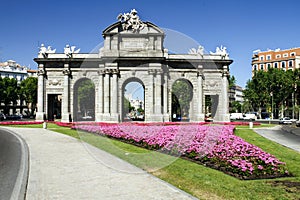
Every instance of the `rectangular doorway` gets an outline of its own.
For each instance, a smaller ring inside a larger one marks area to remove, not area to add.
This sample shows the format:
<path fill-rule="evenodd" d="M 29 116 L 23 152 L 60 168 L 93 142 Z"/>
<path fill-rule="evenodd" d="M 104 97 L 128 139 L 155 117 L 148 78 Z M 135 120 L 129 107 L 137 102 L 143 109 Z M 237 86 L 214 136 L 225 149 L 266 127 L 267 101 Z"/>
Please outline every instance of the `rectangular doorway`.
<path fill-rule="evenodd" d="M 50 121 L 55 121 L 57 119 L 61 119 L 61 105 L 62 95 L 60 94 L 48 94 L 48 106 L 47 119 Z"/>

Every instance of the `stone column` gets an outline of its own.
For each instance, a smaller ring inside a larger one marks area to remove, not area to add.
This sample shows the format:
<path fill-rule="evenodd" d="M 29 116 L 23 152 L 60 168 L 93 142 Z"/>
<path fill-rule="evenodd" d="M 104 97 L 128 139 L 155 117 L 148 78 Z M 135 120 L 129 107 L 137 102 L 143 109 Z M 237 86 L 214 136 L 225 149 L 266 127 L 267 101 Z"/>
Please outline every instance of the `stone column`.
<path fill-rule="evenodd" d="M 111 102 L 110 104 L 111 106 L 111 121 L 118 122 L 119 122 L 118 104 L 118 71 L 117 69 L 113 69 L 112 71 L 111 86 L 111 95 L 110 93 L 111 99 L 110 98 Z"/>
<path fill-rule="evenodd" d="M 154 87 L 155 85 L 155 99 L 154 97 L 155 101 L 154 103 L 155 107 L 155 114 L 162 114 L 162 107 L 161 103 L 162 99 L 162 93 L 161 89 L 162 83 L 162 71 L 158 70 L 157 69 L 155 81 Z"/>
<path fill-rule="evenodd" d="M 229 108 L 229 100 L 228 91 L 229 87 L 228 78 L 229 75 L 228 68 L 227 66 L 223 66 L 222 81 L 222 97 L 220 98 L 221 102 L 221 111 L 222 115 L 221 120 L 226 122 L 230 121 Z"/>
<path fill-rule="evenodd" d="M 103 78 L 104 72 L 103 70 L 99 70 L 98 73 L 99 77 L 98 90 L 98 96 L 97 101 L 98 107 L 96 113 L 96 121 L 102 121 L 104 108 L 103 99 L 103 93 L 104 89 L 103 84 Z"/>
<path fill-rule="evenodd" d="M 163 91 L 163 112 L 164 122 L 166 122 L 170 121 L 171 118 L 170 118 L 169 114 L 170 110 L 168 108 L 168 77 L 166 72 L 164 75 Z"/>
<path fill-rule="evenodd" d="M 36 121 L 44 121 L 44 114 L 45 116 L 44 107 L 44 88 L 44 80 L 45 72 L 43 68 L 44 67 L 43 64 L 39 64 L 39 69 L 37 73 L 38 77 L 38 91 L 37 108 L 36 117 Z"/>
<path fill-rule="evenodd" d="M 65 64 L 64 67 L 65 69 L 63 71 L 64 77 L 63 90 L 62 107 L 62 117 L 61 121 L 64 122 L 70 122 L 70 97 L 69 92 L 70 94 L 69 87 L 69 80 L 71 72 L 70 72 L 69 68 L 69 64 Z"/>
<path fill-rule="evenodd" d="M 204 117 L 203 108 L 203 76 L 202 72 L 198 72 L 197 77 L 197 91 L 198 89 L 197 95 L 198 99 L 197 106 L 196 121 L 204 121 L 205 115 Z"/>
<path fill-rule="evenodd" d="M 109 120 L 110 116 L 110 74 L 109 70 L 106 70 L 104 76 L 104 83 L 103 87 L 104 91 L 104 120 L 107 121 Z"/>
<path fill-rule="evenodd" d="M 154 80 L 154 75 L 155 71 L 151 69 L 148 71 L 149 75 L 149 79 L 147 91 L 148 91 L 147 94 L 145 104 L 146 102 L 145 109 L 146 114 L 145 118 L 145 121 L 152 121 L 152 119 L 154 112 L 154 86 L 153 88 Z"/>

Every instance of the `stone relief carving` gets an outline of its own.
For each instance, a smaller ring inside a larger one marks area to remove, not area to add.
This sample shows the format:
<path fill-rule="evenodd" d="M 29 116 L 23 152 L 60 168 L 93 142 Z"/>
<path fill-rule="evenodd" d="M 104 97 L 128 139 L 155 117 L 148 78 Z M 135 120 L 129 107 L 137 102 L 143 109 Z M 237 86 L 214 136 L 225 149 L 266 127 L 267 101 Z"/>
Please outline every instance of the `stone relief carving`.
<path fill-rule="evenodd" d="M 130 13 L 126 13 L 122 14 L 120 13 L 117 18 L 120 22 L 123 22 L 123 29 L 126 30 L 132 30 L 133 32 L 137 32 L 143 29 L 145 25 L 144 24 L 139 18 L 138 14 L 137 16 L 137 11 L 134 9 L 132 9 Z"/>
<path fill-rule="evenodd" d="M 49 85 L 57 86 L 61 85 L 61 81 L 56 79 L 52 80 L 49 80 Z"/>
<path fill-rule="evenodd" d="M 49 46 L 47 48 L 43 45 L 45 44 L 41 44 L 41 46 L 39 48 L 39 54 L 43 55 L 44 59 L 45 58 L 47 57 L 49 53 L 55 53 L 56 51 L 56 49 L 52 49 L 52 48 L 53 47 Z"/>
<path fill-rule="evenodd" d="M 205 81 L 205 88 L 208 89 L 218 89 L 219 85 L 218 81 L 214 80 L 209 80 Z"/>
<path fill-rule="evenodd" d="M 81 52 L 80 51 L 80 49 L 75 50 L 76 46 L 70 46 L 68 43 L 64 49 L 64 54 L 69 58 L 73 57 L 72 56 L 72 54 L 77 53 Z"/>

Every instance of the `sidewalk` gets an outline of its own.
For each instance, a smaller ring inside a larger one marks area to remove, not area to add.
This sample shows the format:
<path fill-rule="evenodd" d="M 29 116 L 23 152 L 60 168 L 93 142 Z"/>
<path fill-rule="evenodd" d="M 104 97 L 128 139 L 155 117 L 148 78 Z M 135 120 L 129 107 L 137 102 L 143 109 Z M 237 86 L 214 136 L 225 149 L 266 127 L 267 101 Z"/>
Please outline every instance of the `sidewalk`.
<path fill-rule="evenodd" d="M 12 128 L 4 127 L 22 136 L 29 146 L 30 163 L 29 164 L 29 177 L 27 189 L 26 199 L 30 200 L 51 199 L 99 199 L 103 200 L 108 199 L 126 199 L 130 200 L 139 199 L 181 199 L 195 199 L 194 197 L 157 178 L 136 167 L 105 152 L 88 145 L 88 151 L 86 146 L 87 144 L 68 136 L 44 129 L 18 128 Z M 105 163 L 110 163 L 110 167 L 105 165 L 98 158 L 105 160 Z"/>

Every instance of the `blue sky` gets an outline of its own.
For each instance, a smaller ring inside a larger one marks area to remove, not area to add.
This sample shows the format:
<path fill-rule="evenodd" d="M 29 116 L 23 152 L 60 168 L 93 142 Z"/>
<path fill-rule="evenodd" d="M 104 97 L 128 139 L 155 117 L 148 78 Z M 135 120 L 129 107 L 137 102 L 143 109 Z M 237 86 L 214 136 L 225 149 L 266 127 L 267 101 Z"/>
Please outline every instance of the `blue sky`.
<path fill-rule="evenodd" d="M 0 61 L 4 62 L 9 59 L 13 59 L 22 65 L 30 66 L 33 70 L 37 68 L 33 58 L 37 57 L 38 47 L 41 43 L 49 45 L 61 52 L 66 44 L 74 45 L 81 49 L 81 53 L 88 53 L 102 41 L 102 31 L 108 26 L 117 21 L 116 17 L 119 13 L 128 12 L 135 7 L 142 21 L 150 21 L 158 26 L 180 32 L 192 38 L 204 47 L 207 52 L 214 51 L 217 46 L 225 45 L 234 62 L 230 67 L 231 74 L 235 76 L 238 84 L 244 87 L 246 83 L 251 77 L 251 61 L 252 51 L 258 49 L 264 50 L 277 48 L 286 49 L 300 46 L 300 17 L 299 13 L 300 3 L 296 0 L 277 1 L 267 0 L 260 1 L 256 0 L 249 1 L 219 0 L 192 0 L 188 1 L 176 0 L 171 1 L 155 0 L 148 1 L 142 0 L 111 1 L 89 0 L 82 1 L 56 0 L 46 0 L 42 1 L 30 0 L 16 0 L 10 1 L 6 0 L 1 2 L 0 21 L 1 26 L 0 37 Z"/>

